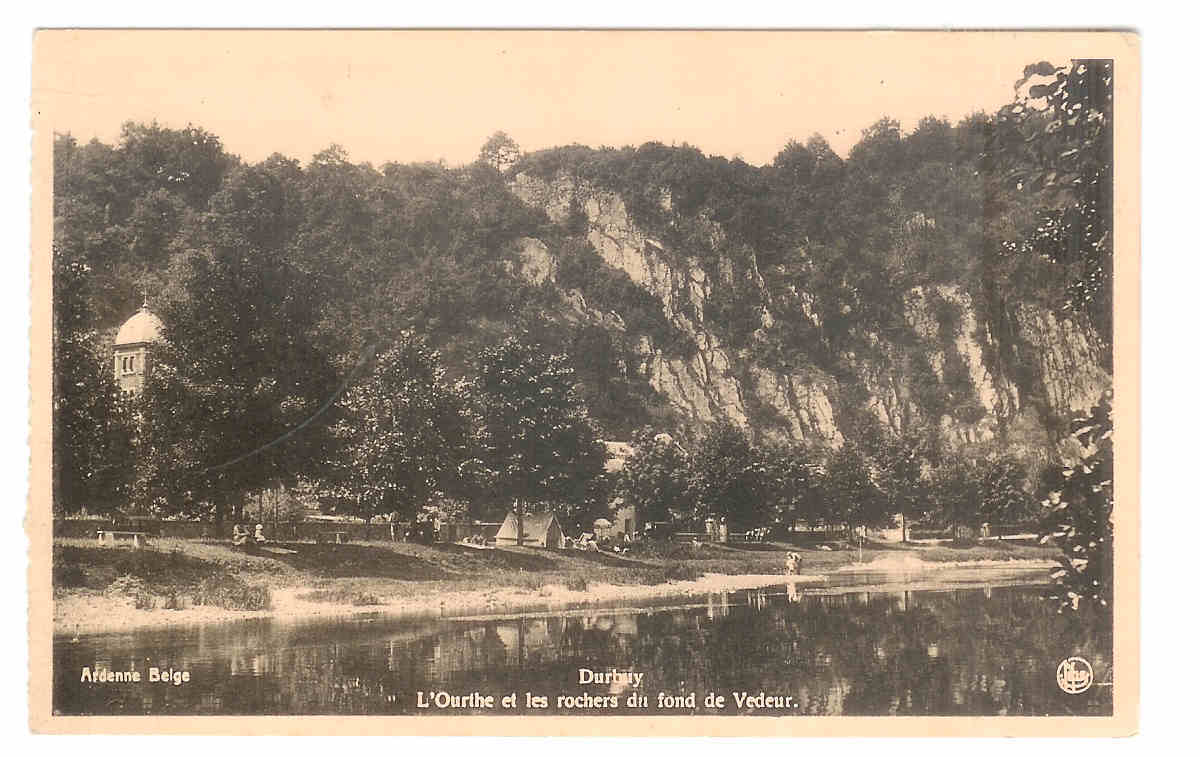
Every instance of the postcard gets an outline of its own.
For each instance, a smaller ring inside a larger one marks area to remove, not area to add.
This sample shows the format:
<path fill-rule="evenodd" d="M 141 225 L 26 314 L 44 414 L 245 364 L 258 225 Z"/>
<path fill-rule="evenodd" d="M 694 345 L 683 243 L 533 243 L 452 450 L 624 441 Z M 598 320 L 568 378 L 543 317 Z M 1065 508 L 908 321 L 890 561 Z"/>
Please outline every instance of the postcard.
<path fill-rule="evenodd" d="M 34 181 L 29 617 L 31 729 L 51 733 L 726 735 L 1131 735 L 1138 725 L 1138 495 L 1140 38 L 1123 32 L 515 30 L 59 30 L 38 33 L 33 71 Z"/>

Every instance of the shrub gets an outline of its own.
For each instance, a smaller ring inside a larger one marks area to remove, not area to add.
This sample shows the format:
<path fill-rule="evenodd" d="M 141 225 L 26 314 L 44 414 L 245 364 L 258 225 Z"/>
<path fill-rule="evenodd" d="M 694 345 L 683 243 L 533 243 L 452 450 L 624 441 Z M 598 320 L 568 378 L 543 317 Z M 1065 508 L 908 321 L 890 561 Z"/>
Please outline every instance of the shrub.
<path fill-rule="evenodd" d="M 114 579 L 105 590 L 106 596 L 132 599 L 136 609 L 154 609 L 156 602 L 154 595 L 150 592 L 146 583 L 143 579 L 129 575 L 122 575 Z"/>
<path fill-rule="evenodd" d="M 251 585 L 237 576 L 227 573 L 223 573 L 204 578 L 194 596 L 195 604 L 221 607 L 226 609 L 243 610 L 262 610 L 269 609 L 271 605 L 270 591 L 267 587 Z"/>
<path fill-rule="evenodd" d="M 581 592 L 586 592 L 588 588 L 588 580 L 582 576 L 576 576 L 571 578 L 567 582 L 567 588 L 572 591 Z"/>

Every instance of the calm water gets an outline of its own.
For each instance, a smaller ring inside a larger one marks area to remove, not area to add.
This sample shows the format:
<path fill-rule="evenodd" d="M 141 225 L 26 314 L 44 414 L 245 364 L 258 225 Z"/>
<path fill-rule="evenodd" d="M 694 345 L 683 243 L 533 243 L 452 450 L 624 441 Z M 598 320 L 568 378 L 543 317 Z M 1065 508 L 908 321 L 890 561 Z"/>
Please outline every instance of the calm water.
<path fill-rule="evenodd" d="M 961 715 L 1111 714 L 1112 687 L 1100 685 L 1078 695 L 1065 694 L 1055 684 L 1058 662 L 1075 654 L 1091 662 L 1097 682 L 1110 682 L 1111 637 L 1094 619 L 1056 614 L 1036 586 L 894 591 L 875 582 L 871 591 L 825 589 L 818 592 L 786 586 L 686 598 L 671 606 L 549 613 L 507 618 L 407 621 L 367 616 L 347 620 L 300 623 L 265 620 L 54 640 L 54 706 L 61 714 L 568 714 Z M 580 668 L 640 671 L 645 677 L 635 689 L 626 682 L 581 686 Z M 494 695 L 491 709 L 468 700 L 464 709 L 418 707 L 422 700 L 436 704 L 437 693 Z M 141 672 L 142 682 L 81 683 L 82 668 Z M 738 707 L 732 699 L 734 691 L 793 698 L 789 707 Z M 584 694 L 618 697 L 619 708 L 582 709 L 567 707 Z M 146 680 L 150 667 L 188 672 L 190 681 L 177 685 Z M 695 705 L 684 699 L 678 708 L 659 708 L 659 692 L 679 696 L 695 692 Z M 548 708 L 530 709 L 526 694 L 547 697 Z M 708 692 L 727 697 L 724 707 L 704 706 Z M 645 709 L 628 709 L 630 694 L 646 695 Z M 516 693 L 517 708 L 501 708 L 501 697 Z"/>

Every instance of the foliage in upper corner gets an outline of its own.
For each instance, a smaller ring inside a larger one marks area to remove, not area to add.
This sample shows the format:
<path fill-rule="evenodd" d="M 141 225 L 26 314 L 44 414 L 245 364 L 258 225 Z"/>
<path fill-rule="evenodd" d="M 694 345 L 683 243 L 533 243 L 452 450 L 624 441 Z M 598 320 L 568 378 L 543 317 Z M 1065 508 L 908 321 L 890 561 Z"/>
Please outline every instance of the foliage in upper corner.
<path fill-rule="evenodd" d="M 1064 300 L 1066 306 L 1087 316 L 1105 345 L 1112 345 L 1113 197 L 1113 65 L 1111 60 L 1073 60 L 1070 65 L 1056 67 L 1044 62 L 1027 66 L 1024 77 L 1016 83 L 1018 91 L 1035 75 L 1050 80 L 1030 86 L 1026 96 L 998 111 L 993 143 L 988 154 L 994 180 L 1035 195 L 1039 207 L 1024 233 L 1005 242 L 1005 253 L 1040 257 L 1066 268 L 1069 273 Z"/>

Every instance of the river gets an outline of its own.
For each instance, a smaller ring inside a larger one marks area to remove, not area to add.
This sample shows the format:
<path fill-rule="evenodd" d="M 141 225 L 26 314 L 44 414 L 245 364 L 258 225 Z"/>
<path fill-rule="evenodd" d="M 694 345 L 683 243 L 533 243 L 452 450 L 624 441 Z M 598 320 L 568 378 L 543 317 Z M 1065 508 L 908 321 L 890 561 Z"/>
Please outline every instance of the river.
<path fill-rule="evenodd" d="M 1112 709 L 1111 632 L 1100 618 L 1078 613 L 1057 613 L 1031 575 L 974 573 L 965 577 L 941 576 L 936 581 L 848 572 L 815 586 L 791 584 L 662 600 L 648 606 L 562 610 L 518 615 L 415 621 L 369 613 L 335 620 L 292 621 L 265 619 L 54 639 L 54 705 L 57 714 L 266 715 L 270 714 L 715 715 L 1109 715 Z M 1078 695 L 1064 692 L 1055 680 L 1059 662 L 1074 655 L 1090 662 L 1096 683 Z M 610 683 L 579 682 L 596 674 L 620 672 Z M 123 681 L 80 680 L 111 673 Z"/>

